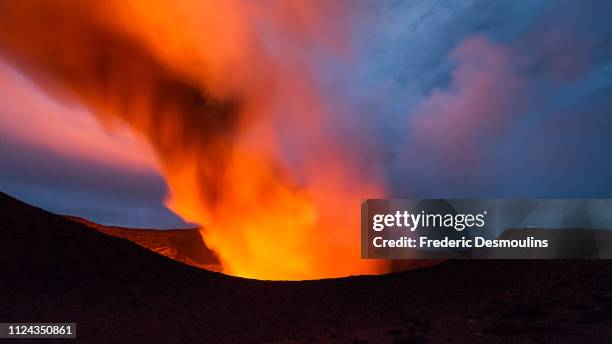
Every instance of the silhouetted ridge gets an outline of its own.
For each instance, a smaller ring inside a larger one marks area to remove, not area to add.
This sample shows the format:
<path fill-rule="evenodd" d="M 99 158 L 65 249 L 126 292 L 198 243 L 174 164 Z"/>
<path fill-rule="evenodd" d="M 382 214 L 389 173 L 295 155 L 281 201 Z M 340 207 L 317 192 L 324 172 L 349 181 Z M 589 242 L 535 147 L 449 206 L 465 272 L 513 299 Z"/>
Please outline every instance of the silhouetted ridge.
<path fill-rule="evenodd" d="M 0 193 L 0 322 L 76 322 L 79 341 L 89 343 L 252 343 L 281 341 L 287 343 L 325 342 L 340 343 L 360 342 L 377 343 L 405 342 L 412 343 L 446 342 L 511 343 L 522 342 L 565 343 L 612 342 L 612 262 L 604 260 L 575 261 L 531 260 L 477 261 L 451 261 L 429 268 L 380 276 L 368 276 L 300 282 L 273 282 L 242 279 L 194 268 L 156 254 L 123 239 L 109 236 L 63 217 L 30 206 Z"/>
<path fill-rule="evenodd" d="M 103 234 L 84 225 L 35 207 L 30 206 L 1 192 L 0 197 L 0 263 L 6 275 L 19 277 L 5 280 L 9 285 L 22 286 L 25 281 L 30 284 L 61 285 L 84 285 L 91 281 L 113 283 L 129 283 L 134 280 L 158 281 L 161 272 L 173 275 L 185 273 L 194 273 L 195 269 L 148 251 L 128 241 Z M 215 275 L 204 271 L 197 271 L 203 275 Z"/>

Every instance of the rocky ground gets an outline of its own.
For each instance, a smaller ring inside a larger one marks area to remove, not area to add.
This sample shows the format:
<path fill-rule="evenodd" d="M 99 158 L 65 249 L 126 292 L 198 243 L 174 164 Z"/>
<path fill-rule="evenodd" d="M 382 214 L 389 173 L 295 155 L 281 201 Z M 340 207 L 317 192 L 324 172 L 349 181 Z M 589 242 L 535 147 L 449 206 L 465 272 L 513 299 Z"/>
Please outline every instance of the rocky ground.
<path fill-rule="evenodd" d="M 603 260 L 571 261 L 540 260 L 470 261 L 451 261 L 431 267 L 381 276 L 367 276 L 300 282 L 273 282 L 242 279 L 200 269 L 165 257 L 122 238 L 95 231 L 83 224 L 27 205 L 0 193 L 0 322 L 76 322 L 79 341 L 90 343 L 253 343 L 268 342 L 291 343 L 465 343 L 611 343 L 612 338 L 612 262 Z"/>

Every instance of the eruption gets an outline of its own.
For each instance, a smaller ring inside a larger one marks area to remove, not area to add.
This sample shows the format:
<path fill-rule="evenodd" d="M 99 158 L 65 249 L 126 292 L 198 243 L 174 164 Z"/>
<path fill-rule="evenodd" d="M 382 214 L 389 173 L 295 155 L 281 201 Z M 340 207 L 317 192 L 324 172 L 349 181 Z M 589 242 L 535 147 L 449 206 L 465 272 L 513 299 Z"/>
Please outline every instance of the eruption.
<path fill-rule="evenodd" d="M 328 120 L 330 114 L 323 95 L 313 78 L 314 50 L 342 54 L 345 48 L 343 12 L 333 4 L 297 1 L 272 2 L 224 1 L 179 2 L 167 1 L 0 1 L 0 53 L 57 100 L 84 105 L 108 128 L 125 124 L 151 144 L 170 190 L 167 205 L 184 219 L 200 224 L 203 240 L 219 255 L 225 273 L 239 276 L 269 279 L 303 279 L 383 272 L 385 268 L 377 262 L 359 260 L 359 203 L 362 198 L 383 196 L 383 186 L 374 178 L 366 173 L 358 160 L 339 143 Z"/>

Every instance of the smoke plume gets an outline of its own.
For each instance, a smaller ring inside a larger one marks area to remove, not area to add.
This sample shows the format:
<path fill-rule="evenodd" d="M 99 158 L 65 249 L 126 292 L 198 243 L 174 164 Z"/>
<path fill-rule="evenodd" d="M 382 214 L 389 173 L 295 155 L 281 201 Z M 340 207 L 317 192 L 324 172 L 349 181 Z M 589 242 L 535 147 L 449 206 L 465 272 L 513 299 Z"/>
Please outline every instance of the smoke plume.
<path fill-rule="evenodd" d="M 357 163 L 344 152 L 326 126 L 326 107 L 311 76 L 313 59 L 308 53 L 319 49 L 342 55 L 347 49 L 342 35 L 345 15 L 339 11 L 340 5 L 298 1 L 255 3 L 236 1 L 213 2 L 131 1 L 38 1 L 5 1 L 0 3 L 0 53 L 56 99 L 88 108 L 108 128 L 126 124 L 152 146 L 170 190 L 167 205 L 184 219 L 200 224 L 204 240 L 219 256 L 225 272 L 246 277 L 293 279 L 328 277 L 382 271 L 377 264 L 360 261 L 358 251 L 359 198 L 381 195 L 382 187 L 356 170 Z M 281 137 L 292 137 L 291 169 L 287 165 Z"/>

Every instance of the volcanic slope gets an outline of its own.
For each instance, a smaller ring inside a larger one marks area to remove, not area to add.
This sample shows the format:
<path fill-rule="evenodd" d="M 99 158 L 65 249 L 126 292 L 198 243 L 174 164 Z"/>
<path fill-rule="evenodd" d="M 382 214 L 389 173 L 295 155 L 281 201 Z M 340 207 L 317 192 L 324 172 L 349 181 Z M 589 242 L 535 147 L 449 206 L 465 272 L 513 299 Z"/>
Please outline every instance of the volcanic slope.
<path fill-rule="evenodd" d="M 365 276 L 302 282 L 273 282 L 242 279 L 204 270 L 175 261 L 124 239 L 93 230 L 85 225 L 26 204 L 0 193 L 0 322 L 76 322 L 78 339 L 88 343 L 132 343 L 136 342 L 187 343 L 329 342 L 334 343 L 424 343 L 432 342 L 521 343 L 612 343 L 612 261 L 452 261 L 427 268 L 381 276 Z"/>

